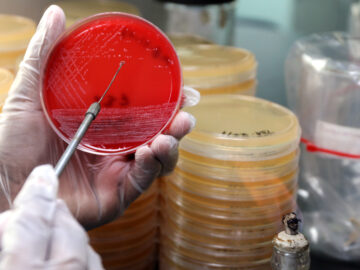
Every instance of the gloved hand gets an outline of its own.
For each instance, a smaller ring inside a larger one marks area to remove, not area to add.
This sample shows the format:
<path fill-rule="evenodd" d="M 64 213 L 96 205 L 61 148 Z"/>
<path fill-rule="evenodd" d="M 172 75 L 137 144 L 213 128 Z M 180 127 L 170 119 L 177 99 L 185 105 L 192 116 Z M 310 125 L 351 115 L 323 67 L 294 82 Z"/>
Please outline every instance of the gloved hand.
<path fill-rule="evenodd" d="M 168 173 L 173 170 L 176 164 L 178 153 L 178 141 L 192 129 L 195 123 L 195 119 L 185 112 L 179 112 L 173 121 L 166 134 L 158 136 L 151 145 L 139 148 L 133 156 L 98 156 L 76 151 L 60 179 L 59 196 L 65 200 L 70 210 L 83 226 L 88 229 L 98 226 L 114 219 L 125 210 L 127 206 L 149 187 L 155 178 Z M 50 164 L 54 166 L 67 146 L 53 131 L 45 118 L 40 101 L 40 75 L 45 63 L 45 58 L 51 46 L 60 34 L 64 31 L 65 19 L 63 11 L 58 6 L 51 6 L 45 13 L 29 46 L 0 115 L 0 186 L 5 196 L 0 196 L 0 210 L 6 210 L 11 202 L 23 184 L 23 180 L 27 177 L 33 168 L 41 164 Z M 184 103 L 195 104 L 199 99 L 199 94 L 195 91 L 188 91 Z"/>
<path fill-rule="evenodd" d="M 51 165 L 44 165 L 35 168 L 28 178 L 20 192 L 15 199 L 13 207 L 0 215 L 0 247 L 1 251 L 0 264 L 0 270 L 17 270 L 21 269 L 32 270 L 54 270 L 58 269 L 65 270 L 71 269 L 84 270 L 98 270 L 103 269 L 100 258 L 88 244 L 88 237 L 85 231 L 74 218 L 63 201 L 58 199 L 57 200 L 58 180 Z"/>

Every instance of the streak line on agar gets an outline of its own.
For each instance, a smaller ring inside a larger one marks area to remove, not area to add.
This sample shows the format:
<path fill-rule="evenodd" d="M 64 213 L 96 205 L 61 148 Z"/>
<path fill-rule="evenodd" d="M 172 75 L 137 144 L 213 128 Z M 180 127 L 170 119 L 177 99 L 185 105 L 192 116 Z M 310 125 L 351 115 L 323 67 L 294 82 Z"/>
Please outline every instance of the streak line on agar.
<path fill-rule="evenodd" d="M 81 102 L 81 105 L 85 105 L 86 107 L 86 104 L 80 96 L 77 90 L 80 90 L 84 95 L 86 92 L 78 81 L 79 80 L 75 80 L 75 76 L 77 75 L 80 76 L 81 80 L 84 81 L 85 81 L 85 79 L 82 74 L 83 74 L 83 69 L 84 69 L 86 65 L 84 65 L 79 69 L 75 63 L 74 61 L 74 57 L 70 56 L 69 58 L 65 60 L 62 56 L 62 58 L 59 58 L 65 62 L 66 62 L 66 60 L 70 59 L 70 63 L 74 70 L 70 69 L 68 65 L 65 65 L 66 71 L 69 71 L 71 75 L 71 76 L 66 82 L 73 91 L 71 91 L 77 95 L 77 98 L 75 102 L 78 100 Z M 73 82 L 76 82 L 77 86 L 75 86 L 74 87 Z"/>
<path fill-rule="evenodd" d="M 83 75 L 83 70 L 86 66 L 86 64 L 84 65 L 79 69 L 74 61 L 74 58 L 72 57 L 70 57 L 70 61 L 72 65 L 75 69 L 77 72 L 78 70 L 77 75 L 79 75 L 82 81 L 86 81 L 86 80 Z M 77 84 L 76 90 L 77 89 L 78 89 L 84 94 L 86 94 L 86 92 L 85 90 L 78 81 L 79 80 L 74 80 Z M 72 77 L 71 81 L 74 81 L 72 80 L 75 76 L 75 73 L 72 73 Z M 71 73 L 71 70 L 70 71 Z"/>
<path fill-rule="evenodd" d="M 84 137 L 83 142 L 88 144 L 97 143 L 100 139 L 103 144 L 115 144 L 129 142 L 136 142 L 152 136 L 153 134 L 154 127 L 161 126 L 164 120 L 168 118 L 173 111 L 174 104 L 170 103 L 168 104 L 157 105 L 143 106 L 127 108 L 103 108 L 97 118 L 92 124 Z M 54 119 L 61 123 L 60 129 L 69 137 L 73 136 L 82 120 L 86 109 L 58 109 L 52 111 Z M 134 125 L 138 128 L 134 130 Z M 152 122 L 148 120 L 152 118 Z"/>

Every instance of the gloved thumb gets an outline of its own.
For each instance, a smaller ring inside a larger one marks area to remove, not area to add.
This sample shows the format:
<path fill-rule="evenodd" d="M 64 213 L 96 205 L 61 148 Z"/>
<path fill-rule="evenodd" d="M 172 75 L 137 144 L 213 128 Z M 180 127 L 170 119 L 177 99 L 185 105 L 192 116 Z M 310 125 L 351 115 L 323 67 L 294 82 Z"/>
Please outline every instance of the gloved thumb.
<path fill-rule="evenodd" d="M 5 103 L 3 111 L 18 111 L 29 110 L 31 111 L 41 109 L 40 94 L 39 95 L 40 83 L 40 76 L 45 63 L 46 57 L 54 42 L 65 29 L 65 15 L 61 8 L 55 5 L 51 5 L 45 12 L 39 23 L 36 31 L 29 44 L 23 60 L 20 65 L 18 73 L 10 90 L 8 98 Z"/>

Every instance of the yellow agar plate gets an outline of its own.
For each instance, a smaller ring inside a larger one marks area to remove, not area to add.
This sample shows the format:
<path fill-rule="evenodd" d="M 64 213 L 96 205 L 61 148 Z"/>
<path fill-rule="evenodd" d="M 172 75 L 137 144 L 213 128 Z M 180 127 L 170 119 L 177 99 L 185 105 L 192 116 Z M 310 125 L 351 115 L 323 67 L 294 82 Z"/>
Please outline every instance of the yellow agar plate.
<path fill-rule="evenodd" d="M 75 22 L 79 20 L 90 16 L 98 13 L 109 12 L 122 12 L 140 16 L 140 12 L 137 7 L 128 3 L 121 2 L 117 1 L 93 1 L 95 0 L 87 1 L 81 0 L 73 1 L 67 0 L 63 1 L 56 2 L 56 4 L 60 6 L 64 11 L 66 16 L 66 25 L 67 27 L 71 25 Z"/>
<path fill-rule="evenodd" d="M 199 44 L 213 44 L 212 42 L 202 37 L 195 35 L 186 34 L 180 33 L 170 33 L 172 34 L 167 34 L 170 40 L 173 44 L 175 48 L 179 48 L 185 46 Z"/>
<path fill-rule="evenodd" d="M 0 53 L 12 51 L 25 50 L 29 41 L 34 33 L 36 28 L 35 22 L 30 19 L 23 17 L 14 15 L 0 14 Z"/>
<path fill-rule="evenodd" d="M 184 79 L 184 84 L 196 88 L 213 88 L 239 84 L 244 83 L 249 80 L 255 79 L 257 65 L 254 55 L 250 52 L 243 49 L 212 44 L 206 45 L 202 44 L 177 47 L 177 52 L 179 56 L 182 68 Z"/>

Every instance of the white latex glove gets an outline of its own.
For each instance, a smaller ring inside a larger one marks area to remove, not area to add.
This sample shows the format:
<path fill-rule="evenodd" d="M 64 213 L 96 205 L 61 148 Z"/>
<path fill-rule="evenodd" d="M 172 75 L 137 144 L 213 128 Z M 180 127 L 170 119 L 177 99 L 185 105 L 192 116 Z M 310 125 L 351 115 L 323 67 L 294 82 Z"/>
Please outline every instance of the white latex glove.
<path fill-rule="evenodd" d="M 86 232 L 74 218 L 63 201 L 57 198 L 58 184 L 58 180 L 55 174 L 53 167 L 49 165 L 42 165 L 34 169 L 26 181 L 22 189 L 15 199 L 13 207 L 0 215 L 0 247 L 1 251 L 0 264 L 0 270 L 71 270 L 98 270 L 103 269 L 100 258 L 88 244 L 88 237 Z"/>
<path fill-rule="evenodd" d="M 166 134 L 158 136 L 151 145 L 139 148 L 133 156 L 98 156 L 76 151 L 60 179 L 59 196 L 65 200 L 70 210 L 83 226 L 89 229 L 110 221 L 117 217 L 158 177 L 168 173 L 174 169 L 178 155 L 178 141 L 192 129 L 195 124 L 195 119 L 185 112 L 179 112 L 175 117 Z M 0 186 L 4 195 L 0 197 L 0 210 L 6 210 L 13 199 L 19 191 L 25 179 L 33 168 L 41 164 L 50 164 L 55 165 L 66 148 L 66 144 L 54 133 L 44 115 L 40 100 L 40 75 L 45 63 L 45 58 L 51 46 L 64 30 L 65 18 L 63 11 L 58 6 L 51 6 L 46 10 L 30 43 L 0 116 Z M 194 105 L 199 99 L 199 95 L 196 91 L 186 90 L 185 103 Z"/>

